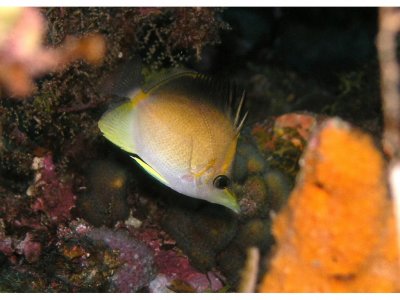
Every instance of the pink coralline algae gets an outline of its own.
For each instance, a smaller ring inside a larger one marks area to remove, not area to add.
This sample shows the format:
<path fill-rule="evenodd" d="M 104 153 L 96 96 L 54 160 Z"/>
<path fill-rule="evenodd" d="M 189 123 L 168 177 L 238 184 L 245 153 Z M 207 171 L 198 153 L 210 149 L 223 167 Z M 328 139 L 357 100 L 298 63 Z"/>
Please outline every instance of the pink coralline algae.
<path fill-rule="evenodd" d="M 169 292 L 173 291 L 178 292 L 215 292 L 223 289 L 223 284 L 220 275 L 212 271 L 205 273 L 201 273 L 192 266 L 187 256 L 181 253 L 175 246 L 176 242 L 168 237 L 164 232 L 156 229 L 146 228 L 145 230 L 136 233 L 137 237 L 153 249 L 155 258 L 155 265 L 157 269 L 157 277 L 150 283 L 149 288 L 150 292 Z"/>
<path fill-rule="evenodd" d="M 34 236 L 30 233 L 28 232 L 25 237 L 25 238 L 17 247 L 19 251 L 23 253 L 27 261 L 31 263 L 36 262 L 39 260 L 41 253 L 42 249 L 42 245 L 38 242 L 34 240 Z"/>
<path fill-rule="evenodd" d="M 163 292 L 167 289 L 175 291 L 200 292 L 206 292 L 217 291 L 223 288 L 223 285 L 218 275 L 213 272 L 208 272 L 207 274 L 201 273 L 191 266 L 187 256 L 180 254 L 173 250 L 161 250 L 156 257 L 156 263 L 159 273 L 156 280 L 150 285 L 150 290 L 153 292 Z"/>
<path fill-rule="evenodd" d="M 11 237 L 8 237 L 4 235 L 4 234 L 0 232 L 0 253 L 2 253 L 7 256 L 9 256 L 13 255 L 14 251 L 12 244 L 12 240 Z"/>
<path fill-rule="evenodd" d="M 153 253 L 146 245 L 122 232 L 117 232 L 104 228 L 99 229 L 94 229 L 86 235 L 92 240 L 103 243 L 114 251 L 119 253 L 119 265 L 111 279 L 110 292 L 135 292 L 149 284 L 155 274 Z"/>
<path fill-rule="evenodd" d="M 296 130 L 304 140 L 308 140 L 312 131 L 317 124 L 319 119 L 322 119 L 322 117 L 318 117 L 308 113 L 288 113 L 275 118 L 274 130 L 280 130 L 284 128 L 292 128 Z"/>
<path fill-rule="evenodd" d="M 28 232 L 23 240 L 19 239 L 14 236 L 9 236 L 5 235 L 4 231 L 0 229 L 0 253 L 1 253 L 8 257 L 10 262 L 17 265 L 17 258 L 16 254 L 23 255 L 28 262 L 31 263 L 37 262 L 39 260 L 42 250 L 42 246 L 39 242 L 35 241 L 34 235 Z"/>
<path fill-rule="evenodd" d="M 27 191 L 28 195 L 36 197 L 36 201 L 33 203 L 32 208 L 35 211 L 44 211 L 53 223 L 59 223 L 71 219 L 70 211 L 75 206 L 76 196 L 72 193 L 72 184 L 61 181 L 59 174 L 57 174 L 55 165 L 51 154 L 47 154 L 41 158 L 35 158 L 32 167 L 36 171 L 35 182 Z"/>

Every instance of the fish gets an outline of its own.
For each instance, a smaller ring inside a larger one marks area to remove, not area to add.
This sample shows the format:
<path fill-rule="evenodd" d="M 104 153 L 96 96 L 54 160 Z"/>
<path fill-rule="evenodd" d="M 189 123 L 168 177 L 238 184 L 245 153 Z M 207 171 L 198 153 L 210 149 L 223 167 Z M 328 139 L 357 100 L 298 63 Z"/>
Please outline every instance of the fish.
<path fill-rule="evenodd" d="M 236 87 L 229 82 L 218 80 L 191 70 L 180 70 L 159 76 L 130 93 L 128 101 L 106 112 L 99 120 L 98 126 L 104 137 L 125 151 L 148 173 L 160 182 L 178 192 L 187 196 L 204 200 L 227 207 L 236 213 L 240 213 L 240 207 L 236 196 L 232 189 L 232 170 L 239 134 L 248 113 L 242 113 L 245 96 L 244 90 L 240 98 L 236 96 Z"/>

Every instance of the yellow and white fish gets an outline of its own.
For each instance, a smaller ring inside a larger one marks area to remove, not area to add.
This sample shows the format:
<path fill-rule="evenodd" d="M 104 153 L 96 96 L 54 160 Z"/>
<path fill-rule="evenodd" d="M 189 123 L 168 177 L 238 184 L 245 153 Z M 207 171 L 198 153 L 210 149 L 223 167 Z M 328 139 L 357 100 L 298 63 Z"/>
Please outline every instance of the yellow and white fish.
<path fill-rule="evenodd" d="M 133 159 L 149 173 L 158 180 L 176 191 L 185 195 L 225 206 L 238 213 L 240 209 L 236 197 L 230 188 L 231 169 L 235 154 L 240 129 L 247 114 L 241 117 L 241 110 L 244 99 L 244 92 L 234 116 L 230 109 L 235 101 L 234 90 L 229 84 L 219 83 L 203 75 L 190 71 L 183 71 L 168 76 L 149 87 L 145 87 L 132 93 L 129 101 L 104 114 L 98 124 L 101 131 L 107 139 L 132 155 Z"/>

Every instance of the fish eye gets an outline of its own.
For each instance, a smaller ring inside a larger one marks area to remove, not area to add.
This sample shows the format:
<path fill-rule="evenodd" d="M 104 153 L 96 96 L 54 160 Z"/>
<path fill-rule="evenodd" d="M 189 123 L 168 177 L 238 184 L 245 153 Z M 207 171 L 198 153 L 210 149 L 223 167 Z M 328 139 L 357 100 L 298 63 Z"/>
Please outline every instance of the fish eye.
<path fill-rule="evenodd" d="M 228 187 L 230 185 L 231 181 L 226 175 L 218 175 L 218 176 L 214 178 L 213 182 L 213 186 L 218 189 L 224 189 Z"/>

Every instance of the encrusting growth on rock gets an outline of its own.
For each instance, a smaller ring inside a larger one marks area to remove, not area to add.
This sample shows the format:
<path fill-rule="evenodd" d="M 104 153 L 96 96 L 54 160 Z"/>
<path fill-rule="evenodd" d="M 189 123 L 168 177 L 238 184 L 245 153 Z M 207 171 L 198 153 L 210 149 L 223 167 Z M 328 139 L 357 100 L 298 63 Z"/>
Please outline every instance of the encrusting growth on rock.
<path fill-rule="evenodd" d="M 264 292 L 400 292 L 399 270 L 394 217 L 384 178 L 384 162 L 369 136 L 353 128 L 336 118 L 324 122 L 320 129 L 310 141 L 302 162 L 302 169 L 295 189 L 292 193 L 285 208 L 277 215 L 272 229 L 277 241 L 277 248 L 270 262 L 269 271 L 262 280 L 259 291 Z"/>

